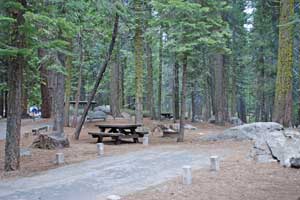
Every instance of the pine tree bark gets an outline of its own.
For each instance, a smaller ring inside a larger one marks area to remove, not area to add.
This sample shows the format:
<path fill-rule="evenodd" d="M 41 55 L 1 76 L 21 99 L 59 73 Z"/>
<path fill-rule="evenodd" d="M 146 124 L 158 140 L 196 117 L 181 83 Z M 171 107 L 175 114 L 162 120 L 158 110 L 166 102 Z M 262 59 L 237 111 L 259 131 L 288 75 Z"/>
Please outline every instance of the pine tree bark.
<path fill-rule="evenodd" d="M 76 128 L 75 127 L 77 126 L 79 110 L 79 103 L 81 95 L 82 82 L 82 78 L 83 64 L 84 56 L 83 49 L 82 36 L 81 32 L 78 33 L 78 37 L 79 55 L 79 70 L 77 86 L 77 90 L 75 98 L 75 110 L 72 122 L 72 127 Z"/>
<path fill-rule="evenodd" d="M 119 56 L 120 56 L 119 52 L 119 48 L 116 48 L 115 51 L 114 62 L 112 65 L 111 71 L 110 92 L 110 103 L 111 113 L 114 118 L 119 117 L 121 116 L 120 105 L 120 65 Z"/>
<path fill-rule="evenodd" d="M 0 94 L 0 113 L 1 119 L 4 115 L 4 102 L 5 104 L 4 99 L 4 92 L 1 91 Z"/>
<path fill-rule="evenodd" d="M 274 109 L 273 117 L 273 121 L 280 123 L 287 127 L 291 125 L 292 119 L 291 121 L 292 115 L 292 74 L 293 52 L 293 24 L 287 24 L 293 19 L 294 13 L 294 0 L 281 0 L 280 3 L 280 21 L 279 32 L 278 62 L 277 70 L 276 89 Z"/>
<path fill-rule="evenodd" d="M 163 35 L 162 28 L 160 29 L 159 48 L 159 61 L 158 80 L 158 100 L 157 109 L 158 107 L 157 119 L 161 120 L 161 112 L 162 96 L 162 75 L 163 55 Z"/>
<path fill-rule="evenodd" d="M 215 97 L 215 114 L 216 124 L 220 125 L 224 125 L 225 121 L 224 122 L 225 114 L 225 100 L 224 81 L 224 57 L 222 54 L 218 53 L 217 53 L 213 56 L 214 70 L 214 75 L 215 79 L 214 84 L 215 88 L 214 93 L 215 91 L 214 99 Z"/>
<path fill-rule="evenodd" d="M 136 19 L 135 23 L 136 25 L 134 41 L 135 61 L 135 76 L 136 82 L 135 80 L 136 85 L 135 104 L 135 123 L 138 124 L 143 124 L 143 42 L 142 21 L 142 1 L 140 0 L 134 0 L 134 8 L 136 15 Z"/>
<path fill-rule="evenodd" d="M 52 100 L 49 87 L 49 80 L 50 76 L 49 72 L 45 63 L 41 63 L 40 68 L 41 86 L 41 96 L 42 100 L 41 109 L 41 117 L 44 118 L 51 118 L 52 108 Z M 39 59 L 42 59 L 46 54 L 46 50 L 41 48 L 39 50 L 38 48 L 38 53 Z"/>
<path fill-rule="evenodd" d="M 16 55 L 18 56 L 11 57 L 10 60 L 8 72 L 8 99 L 7 122 L 6 138 L 5 147 L 5 171 L 11 171 L 18 170 L 20 165 L 20 135 L 21 121 L 22 87 L 22 81 L 23 69 L 25 65 L 25 58 L 21 55 Z M 11 45 L 15 47 L 20 49 L 25 47 L 25 34 L 21 30 L 21 28 L 25 22 L 24 13 L 24 9 L 19 9 L 9 13 L 12 18 L 16 19 L 16 21 L 13 25 L 11 33 Z M 26 0 L 19 0 L 18 2 L 26 9 L 27 4 Z"/>
<path fill-rule="evenodd" d="M 187 72 L 188 58 L 187 54 L 184 54 L 183 57 L 182 64 L 183 62 L 182 69 L 182 83 L 181 100 L 181 105 L 180 122 L 180 126 L 179 135 L 177 141 L 178 142 L 183 142 L 184 140 L 184 129 L 185 123 L 186 105 L 186 90 Z"/>
<path fill-rule="evenodd" d="M 69 127 L 70 123 L 70 104 L 71 90 L 72 72 L 72 58 L 71 56 L 67 56 L 66 65 L 67 76 L 66 80 L 65 93 L 65 108 L 64 106 L 65 114 L 65 120 L 64 125 L 65 127 Z"/>
<path fill-rule="evenodd" d="M 180 104 L 179 97 L 179 66 L 178 61 L 175 55 L 175 62 L 173 68 L 174 79 L 173 84 L 173 110 L 174 122 L 179 119 L 179 102 Z"/>

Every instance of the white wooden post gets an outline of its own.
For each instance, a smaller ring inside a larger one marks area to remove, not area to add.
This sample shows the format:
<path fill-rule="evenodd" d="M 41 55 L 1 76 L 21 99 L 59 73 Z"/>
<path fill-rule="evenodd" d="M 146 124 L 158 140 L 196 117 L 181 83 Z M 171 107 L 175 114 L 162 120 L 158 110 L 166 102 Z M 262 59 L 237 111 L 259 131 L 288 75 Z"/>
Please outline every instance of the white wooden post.
<path fill-rule="evenodd" d="M 64 163 L 64 154 L 62 153 L 57 153 L 56 156 L 56 164 L 58 164 L 59 165 Z"/>
<path fill-rule="evenodd" d="M 97 143 L 97 147 L 98 153 L 99 156 L 104 155 L 104 144 L 102 143 Z"/>
<path fill-rule="evenodd" d="M 211 171 L 219 171 L 220 169 L 219 161 L 219 157 L 217 156 L 211 156 L 210 159 L 211 167 L 210 165 Z"/>
<path fill-rule="evenodd" d="M 183 178 L 182 176 L 183 180 L 183 184 L 186 185 L 191 185 L 192 183 L 192 177 L 191 166 L 185 165 L 187 166 L 184 166 L 182 167 L 183 171 Z"/>
<path fill-rule="evenodd" d="M 149 142 L 149 139 L 148 134 L 145 134 L 143 137 L 143 144 L 144 146 L 148 146 Z"/>

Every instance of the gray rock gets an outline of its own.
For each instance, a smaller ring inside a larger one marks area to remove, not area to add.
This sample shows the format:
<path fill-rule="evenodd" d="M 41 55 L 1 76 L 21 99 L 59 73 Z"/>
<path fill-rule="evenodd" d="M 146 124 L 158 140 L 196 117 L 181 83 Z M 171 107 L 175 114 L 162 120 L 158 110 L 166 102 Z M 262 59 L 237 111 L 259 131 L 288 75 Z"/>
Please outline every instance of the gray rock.
<path fill-rule="evenodd" d="M 290 161 L 292 169 L 293 168 L 295 168 L 300 169 L 300 158 L 291 158 Z"/>
<path fill-rule="evenodd" d="M 186 129 L 191 130 L 197 130 L 197 128 L 189 124 L 187 124 L 183 127 Z"/>
<path fill-rule="evenodd" d="M 169 128 L 174 130 L 179 131 L 180 127 L 180 124 L 178 123 L 173 124 L 169 125 Z M 189 124 L 185 124 L 184 128 L 188 130 L 197 130 L 197 127 L 195 127 Z"/>
<path fill-rule="evenodd" d="M 252 140 L 255 142 L 251 151 L 250 156 L 259 162 L 271 162 L 275 159 L 280 162 L 282 166 L 288 167 L 292 166 L 292 161 L 297 164 L 296 160 L 300 157 L 300 133 L 296 131 L 288 129 L 284 130 L 280 124 L 271 122 L 260 122 L 256 123 L 248 124 L 231 128 L 226 130 L 220 134 L 215 134 L 201 137 L 201 140 L 208 141 L 236 140 Z"/>
<path fill-rule="evenodd" d="M 215 123 L 216 121 L 215 116 L 213 116 L 207 120 L 209 121 L 207 122 L 211 123 Z"/>
<path fill-rule="evenodd" d="M 230 123 L 233 125 L 238 126 L 243 125 L 243 123 L 241 119 L 237 117 L 231 117 L 230 119 Z"/>
<path fill-rule="evenodd" d="M 130 114 L 126 112 L 122 112 L 121 114 L 123 118 L 128 119 L 126 120 L 130 120 L 131 119 L 131 115 Z"/>
<path fill-rule="evenodd" d="M 226 130 L 222 133 L 217 134 L 213 134 L 205 136 L 203 136 L 199 139 L 206 141 L 213 141 L 228 140 L 232 139 L 233 140 L 256 140 L 256 138 L 258 138 L 262 137 L 267 133 L 272 132 L 278 130 L 283 130 L 283 128 L 280 124 L 272 122 L 256 122 L 258 123 L 247 124 L 240 126 L 234 127 Z"/>
<path fill-rule="evenodd" d="M 31 152 L 30 149 L 26 148 L 21 148 L 20 151 L 20 156 L 22 157 L 25 156 L 23 157 L 27 156 L 31 156 Z"/>
<path fill-rule="evenodd" d="M 110 106 L 108 105 L 103 105 L 101 106 L 95 107 L 94 109 L 95 113 L 97 111 L 101 111 L 107 114 L 110 114 L 111 112 Z"/>
<path fill-rule="evenodd" d="M 107 117 L 106 113 L 105 113 L 102 111 L 93 111 L 95 112 L 90 112 L 87 118 L 88 120 L 97 119 L 106 119 Z"/>

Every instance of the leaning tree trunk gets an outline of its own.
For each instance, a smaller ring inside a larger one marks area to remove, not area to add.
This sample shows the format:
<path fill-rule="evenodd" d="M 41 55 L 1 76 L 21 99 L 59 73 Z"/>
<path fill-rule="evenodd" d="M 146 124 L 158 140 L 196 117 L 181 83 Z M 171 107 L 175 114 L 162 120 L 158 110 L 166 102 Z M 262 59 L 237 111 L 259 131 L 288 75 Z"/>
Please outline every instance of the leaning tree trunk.
<path fill-rule="evenodd" d="M 76 139 L 78 140 L 80 135 L 81 130 L 85 120 L 88 112 L 91 106 L 91 102 L 92 102 L 94 98 L 101 81 L 103 77 L 104 73 L 111 58 L 111 57 L 114 47 L 118 32 L 119 16 L 120 15 L 116 14 L 114 24 L 112 36 L 110 45 L 104 62 L 97 77 L 96 82 L 89 98 L 87 105 L 84 110 L 83 114 L 80 120 L 80 123 L 77 125 L 76 130 L 74 134 Z"/>
<path fill-rule="evenodd" d="M 186 105 L 186 89 L 187 71 L 187 65 L 188 59 L 186 53 L 183 58 L 182 75 L 182 83 L 181 100 L 181 105 L 180 122 L 180 126 L 179 135 L 177 141 L 178 142 L 183 142 L 184 140 L 184 129 L 185 123 Z"/>
<path fill-rule="evenodd" d="M 293 19 L 294 13 L 294 0 L 281 0 L 280 3 L 280 17 L 279 22 L 281 26 L 279 26 L 279 35 L 278 58 L 277 75 L 275 101 L 273 117 L 273 121 L 280 123 L 287 127 L 291 125 L 292 111 L 292 75 L 293 53 L 293 24 L 287 24 Z"/>
<path fill-rule="evenodd" d="M 138 124 L 142 124 L 143 122 L 143 41 L 142 22 L 142 18 L 141 14 L 142 8 L 142 1 L 140 0 L 135 0 L 134 2 L 134 6 L 136 17 L 135 25 L 136 24 L 134 43 L 135 59 L 135 69 L 136 89 L 136 93 L 135 106 L 136 104 L 135 111 L 135 123 Z"/>
<path fill-rule="evenodd" d="M 6 133 L 5 152 L 5 171 L 13 171 L 19 169 L 20 157 L 20 135 L 21 121 L 22 87 L 22 81 L 23 69 L 25 65 L 25 61 L 24 57 L 20 55 L 17 55 L 10 58 L 8 73 L 8 94 L 7 127 Z M 12 45 L 16 48 L 25 48 L 25 34 L 21 30 L 21 28 L 25 22 L 24 15 L 24 9 L 14 10 L 14 11 L 10 13 L 11 17 L 16 20 L 12 27 L 11 36 Z M 19 0 L 18 2 L 26 9 L 27 3 L 25 0 Z"/>

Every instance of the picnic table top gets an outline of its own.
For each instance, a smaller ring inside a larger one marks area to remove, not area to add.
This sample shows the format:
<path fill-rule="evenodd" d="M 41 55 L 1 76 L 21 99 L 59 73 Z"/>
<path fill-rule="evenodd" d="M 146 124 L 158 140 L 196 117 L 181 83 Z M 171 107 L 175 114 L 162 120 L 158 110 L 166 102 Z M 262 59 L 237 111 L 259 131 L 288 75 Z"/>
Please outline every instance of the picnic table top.
<path fill-rule="evenodd" d="M 100 125 L 95 125 L 99 128 L 124 128 L 122 129 L 131 128 L 136 128 L 141 126 L 143 125 L 137 124 L 98 124 Z"/>

